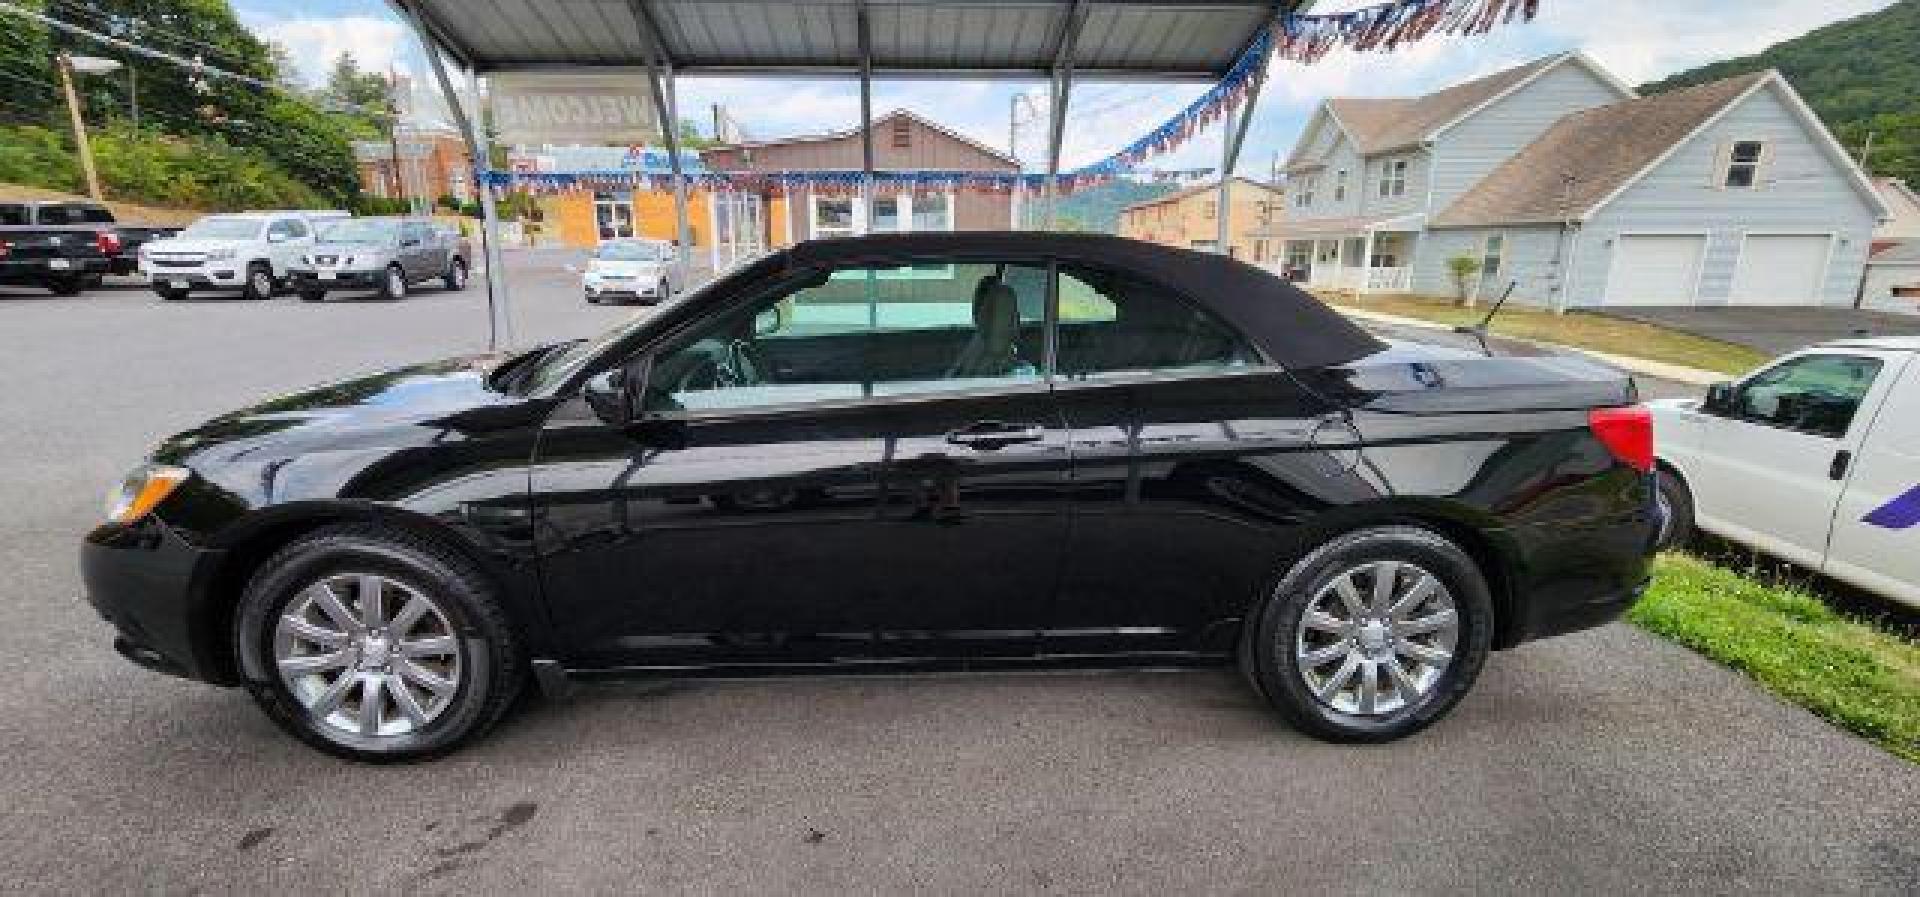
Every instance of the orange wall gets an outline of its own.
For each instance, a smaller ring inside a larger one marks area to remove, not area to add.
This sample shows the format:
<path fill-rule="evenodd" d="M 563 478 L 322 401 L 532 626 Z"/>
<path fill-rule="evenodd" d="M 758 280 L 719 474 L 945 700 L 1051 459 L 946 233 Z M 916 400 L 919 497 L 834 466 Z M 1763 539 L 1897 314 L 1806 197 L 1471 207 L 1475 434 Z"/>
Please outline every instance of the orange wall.
<path fill-rule="evenodd" d="M 594 210 L 593 192 L 575 191 L 548 196 L 541 201 L 545 232 L 549 237 L 569 246 L 588 248 L 596 246 L 599 240 Z M 674 211 L 674 193 L 670 191 L 635 191 L 632 196 L 637 236 L 670 241 L 677 240 L 677 224 Z M 706 246 L 709 240 L 710 214 L 707 191 L 690 191 L 688 207 L 690 235 L 694 247 Z"/>

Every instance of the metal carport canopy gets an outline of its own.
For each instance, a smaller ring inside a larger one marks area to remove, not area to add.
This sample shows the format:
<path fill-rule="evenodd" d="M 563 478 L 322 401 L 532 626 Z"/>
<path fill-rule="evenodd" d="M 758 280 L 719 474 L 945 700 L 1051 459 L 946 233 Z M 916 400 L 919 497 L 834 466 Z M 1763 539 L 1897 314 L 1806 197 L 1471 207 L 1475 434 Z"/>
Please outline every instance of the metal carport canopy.
<path fill-rule="evenodd" d="M 1221 77 L 1274 15 L 1306 4 L 1295 0 L 770 0 L 411 0 L 436 42 L 463 66 L 481 72 L 665 65 L 681 75 L 848 75 L 862 66 L 861 16 L 866 16 L 872 77 L 1048 78 L 1059 68 L 1062 48 L 1071 44 L 1075 76 L 1082 79 L 1210 80 Z M 649 57 L 655 46 L 665 58 Z"/>

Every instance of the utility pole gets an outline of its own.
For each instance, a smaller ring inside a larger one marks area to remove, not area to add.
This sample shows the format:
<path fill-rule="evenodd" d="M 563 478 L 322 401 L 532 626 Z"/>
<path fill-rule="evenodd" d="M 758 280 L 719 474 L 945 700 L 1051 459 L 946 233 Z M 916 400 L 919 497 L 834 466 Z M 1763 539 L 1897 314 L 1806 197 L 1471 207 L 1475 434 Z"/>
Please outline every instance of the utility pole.
<path fill-rule="evenodd" d="M 90 197 L 99 202 L 104 198 L 91 150 L 87 132 L 79 106 L 73 82 L 71 55 L 63 53 L 57 57 L 56 65 L 60 72 L 63 89 L 78 152 Z"/>
<path fill-rule="evenodd" d="M 1859 166 L 1864 171 L 1868 171 L 1870 157 L 1875 137 L 1875 131 L 1868 130 L 1859 158 Z"/>

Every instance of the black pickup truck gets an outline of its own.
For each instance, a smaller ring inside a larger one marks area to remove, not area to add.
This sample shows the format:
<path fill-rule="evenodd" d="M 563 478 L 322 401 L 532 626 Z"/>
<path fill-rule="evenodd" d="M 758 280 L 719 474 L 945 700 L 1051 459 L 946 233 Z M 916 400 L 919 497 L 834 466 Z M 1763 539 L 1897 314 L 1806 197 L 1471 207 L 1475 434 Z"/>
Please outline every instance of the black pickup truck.
<path fill-rule="evenodd" d="M 178 229 L 130 226 L 118 223 L 110 209 L 98 203 L 66 201 L 36 201 L 28 202 L 0 202 L 0 285 L 42 286 L 58 295 L 74 295 L 106 274 L 129 274 L 137 271 L 139 247 L 150 241 L 171 236 Z"/>

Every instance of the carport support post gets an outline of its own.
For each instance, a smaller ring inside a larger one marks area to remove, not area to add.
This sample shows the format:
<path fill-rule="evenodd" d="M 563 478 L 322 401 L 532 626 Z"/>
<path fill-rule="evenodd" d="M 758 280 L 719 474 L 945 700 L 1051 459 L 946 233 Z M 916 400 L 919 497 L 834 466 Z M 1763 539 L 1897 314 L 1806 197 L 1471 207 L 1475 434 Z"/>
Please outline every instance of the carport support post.
<path fill-rule="evenodd" d="M 1067 10 L 1062 29 L 1054 49 L 1050 93 L 1047 159 L 1047 177 L 1043 187 L 1043 230 L 1054 230 L 1057 224 L 1056 207 L 1057 184 L 1067 108 L 1070 101 L 1074 58 L 1077 41 L 1083 21 L 1083 2 L 1077 0 Z"/>
<path fill-rule="evenodd" d="M 480 194 L 483 218 L 483 250 L 487 258 L 486 280 L 489 310 L 489 351 L 512 344 L 510 304 L 500 252 L 497 208 L 489 184 L 485 183 L 485 173 L 491 169 L 491 157 L 487 138 L 481 126 L 482 108 L 476 73 L 470 66 L 465 72 L 473 106 L 471 115 L 464 109 L 448 75 L 438 45 L 413 3 L 397 4 L 405 13 L 434 73 L 438 87 L 466 142 Z"/>
<path fill-rule="evenodd" d="M 861 201 L 864 213 L 861 219 L 865 232 L 871 232 L 873 213 L 873 182 L 875 170 L 871 107 L 872 87 L 872 62 L 870 21 L 866 3 L 861 1 L 856 8 L 859 63 L 860 108 L 863 172 L 861 187 Z"/>
<path fill-rule="evenodd" d="M 1235 169 L 1246 135 L 1250 128 L 1266 73 L 1264 62 L 1249 84 L 1237 124 L 1231 117 L 1227 120 L 1228 128 L 1223 141 L 1223 157 L 1219 180 L 1216 207 L 1216 252 L 1225 255 L 1231 255 L 1231 216 L 1230 193 Z M 1278 28 L 1277 22 L 1269 27 Z"/>
<path fill-rule="evenodd" d="M 681 161 L 677 109 L 677 83 L 672 65 L 662 65 L 660 76 L 664 83 L 664 109 L 662 130 L 669 155 L 670 168 L 675 184 L 675 207 L 677 240 L 679 248 L 675 255 L 678 272 L 675 283 L 684 289 L 688 279 L 688 266 L 694 250 L 691 239 L 689 212 L 689 187 Z"/>

